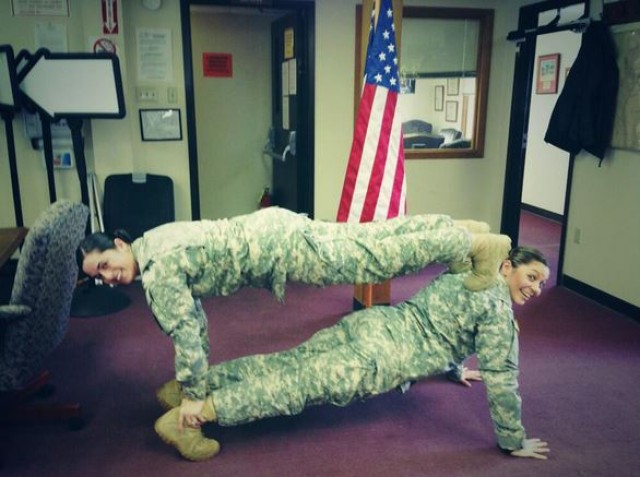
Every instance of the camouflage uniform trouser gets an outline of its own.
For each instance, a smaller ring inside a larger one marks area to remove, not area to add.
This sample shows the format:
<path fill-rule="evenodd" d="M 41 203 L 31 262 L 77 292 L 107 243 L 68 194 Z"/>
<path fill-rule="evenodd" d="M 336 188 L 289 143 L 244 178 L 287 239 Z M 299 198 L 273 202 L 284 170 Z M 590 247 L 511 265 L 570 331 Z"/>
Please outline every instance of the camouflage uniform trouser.
<path fill-rule="evenodd" d="M 306 342 L 291 350 L 270 354 L 245 357 L 215 365 L 209 369 L 208 382 L 219 424 L 225 426 L 236 425 L 273 416 L 298 414 L 308 406 L 326 404 L 344 406 L 354 401 L 389 391 L 410 379 L 416 379 L 441 372 L 446 366 L 450 357 L 450 351 L 425 335 L 413 307 L 404 304 L 396 307 L 376 307 L 353 313 L 331 327 L 318 332 Z"/>
<path fill-rule="evenodd" d="M 252 216 L 242 225 L 249 242 L 251 237 L 260 237 L 251 248 L 251 265 L 246 272 L 252 285 L 257 286 L 263 285 L 259 278 L 267 276 L 275 296 L 283 299 L 285 282 L 292 281 L 321 286 L 336 284 L 379 283 L 391 278 L 419 271 L 431 263 L 445 263 L 462 260 L 467 257 L 471 248 L 470 234 L 464 229 L 455 226 L 450 216 L 432 214 L 410 216 L 362 224 L 340 223 L 314 221 L 282 209 L 275 208 Z"/>

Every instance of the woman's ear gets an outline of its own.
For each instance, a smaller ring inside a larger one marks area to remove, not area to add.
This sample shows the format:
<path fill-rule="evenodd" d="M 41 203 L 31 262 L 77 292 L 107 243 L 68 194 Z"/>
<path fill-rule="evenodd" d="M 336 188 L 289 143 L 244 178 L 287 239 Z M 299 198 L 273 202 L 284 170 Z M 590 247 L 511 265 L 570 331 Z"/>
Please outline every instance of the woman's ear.
<path fill-rule="evenodd" d="M 510 274 L 513 269 L 513 265 L 509 259 L 505 259 L 502 263 L 499 270 L 501 275 L 504 277 L 506 277 Z"/>
<path fill-rule="evenodd" d="M 129 244 L 125 241 L 119 238 L 114 238 L 114 244 L 116 249 L 122 251 L 122 250 L 126 250 L 129 246 Z"/>

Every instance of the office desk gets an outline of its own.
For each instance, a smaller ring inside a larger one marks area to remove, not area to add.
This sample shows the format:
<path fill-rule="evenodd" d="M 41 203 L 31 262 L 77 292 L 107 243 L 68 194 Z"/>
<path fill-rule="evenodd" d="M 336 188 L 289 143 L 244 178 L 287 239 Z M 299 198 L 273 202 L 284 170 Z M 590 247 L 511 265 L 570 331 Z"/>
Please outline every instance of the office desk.
<path fill-rule="evenodd" d="M 0 228 L 0 269 L 4 264 L 10 258 L 22 243 L 29 229 L 22 227 L 18 227 L 16 228 Z"/>

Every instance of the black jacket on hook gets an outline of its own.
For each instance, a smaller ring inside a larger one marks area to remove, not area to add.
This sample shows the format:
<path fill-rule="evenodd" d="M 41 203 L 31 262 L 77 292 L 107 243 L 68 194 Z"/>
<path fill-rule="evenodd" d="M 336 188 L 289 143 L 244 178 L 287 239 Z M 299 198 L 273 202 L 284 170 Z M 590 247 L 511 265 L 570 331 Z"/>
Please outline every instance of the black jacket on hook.
<path fill-rule="evenodd" d="M 611 140 L 616 104 L 619 76 L 614 42 L 607 25 L 600 21 L 592 21 L 583 36 L 581 46 L 576 59 L 571 68 L 564 87 L 555 106 L 544 138 L 546 142 L 575 155 L 583 149 L 602 160 Z"/>

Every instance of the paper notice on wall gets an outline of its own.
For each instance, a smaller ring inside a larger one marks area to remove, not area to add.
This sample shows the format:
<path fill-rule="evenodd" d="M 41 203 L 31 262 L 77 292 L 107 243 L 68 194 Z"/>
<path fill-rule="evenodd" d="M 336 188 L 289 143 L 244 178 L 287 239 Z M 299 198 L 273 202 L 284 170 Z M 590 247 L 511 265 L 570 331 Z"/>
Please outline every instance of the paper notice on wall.
<path fill-rule="evenodd" d="M 283 96 L 282 99 L 282 129 L 287 130 L 289 130 L 290 125 L 289 112 L 289 97 L 287 96 Z"/>
<path fill-rule="evenodd" d="M 137 45 L 138 81 L 173 82 L 173 69 L 171 35 L 171 31 L 167 29 L 143 29 L 141 28 L 136 30 L 137 36 Z"/>
<path fill-rule="evenodd" d="M 293 57 L 295 53 L 294 36 L 294 28 L 287 28 L 284 32 L 284 58 L 285 60 L 289 59 Z"/>
<path fill-rule="evenodd" d="M 67 28 L 65 24 L 57 23 L 39 23 L 35 25 L 35 43 L 37 48 L 47 48 L 50 52 L 63 53 L 68 53 Z"/>
<path fill-rule="evenodd" d="M 297 62 L 295 58 L 294 58 L 289 61 L 288 76 L 289 74 L 288 87 L 289 95 L 297 95 Z"/>
<path fill-rule="evenodd" d="M 46 15 L 51 16 L 69 16 L 69 5 L 68 0 L 12 0 L 13 16 L 21 16 L 38 15 L 42 16 Z"/>
<path fill-rule="evenodd" d="M 288 95 L 289 93 L 289 61 L 283 61 L 281 65 L 281 91 L 283 96 Z"/>

